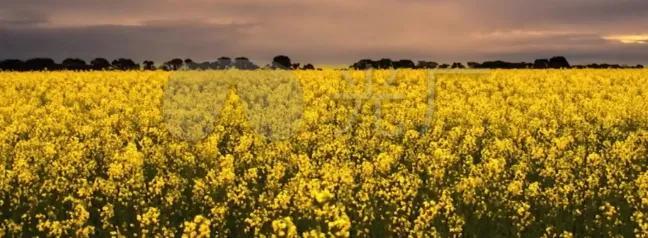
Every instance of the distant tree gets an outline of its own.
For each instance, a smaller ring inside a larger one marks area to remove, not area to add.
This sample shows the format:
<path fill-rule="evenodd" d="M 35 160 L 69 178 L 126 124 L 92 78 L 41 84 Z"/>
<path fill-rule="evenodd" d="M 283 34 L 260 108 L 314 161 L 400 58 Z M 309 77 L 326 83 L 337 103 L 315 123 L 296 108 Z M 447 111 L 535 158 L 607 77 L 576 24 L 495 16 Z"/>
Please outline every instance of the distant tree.
<path fill-rule="evenodd" d="M 25 70 L 24 67 L 24 62 L 20 60 L 16 59 L 6 59 L 8 60 L 0 61 L 0 71 L 21 71 Z"/>
<path fill-rule="evenodd" d="M 107 59 L 103 58 L 94 58 L 90 63 L 90 68 L 94 70 L 107 70 L 111 68 L 111 64 L 110 63 Z"/>
<path fill-rule="evenodd" d="M 587 68 L 591 68 L 596 69 L 600 68 L 599 64 L 593 63 L 594 64 L 590 64 L 584 65 L 586 69 Z"/>
<path fill-rule="evenodd" d="M 434 69 L 438 67 L 438 63 L 430 61 L 418 61 L 416 68 L 423 69 Z"/>
<path fill-rule="evenodd" d="M 617 64 L 605 64 L 603 65 L 607 67 L 605 68 L 617 69 L 621 69 L 622 67 L 621 65 Z"/>
<path fill-rule="evenodd" d="M 393 68 L 399 69 L 402 68 L 408 68 L 410 69 L 415 68 L 415 65 L 413 61 L 408 59 L 401 59 L 401 60 L 393 62 L 392 63 Z"/>
<path fill-rule="evenodd" d="M 522 68 L 529 69 L 533 68 L 534 64 L 533 63 L 529 63 L 524 62 L 520 63 L 522 64 Z"/>
<path fill-rule="evenodd" d="M 278 55 L 280 56 L 275 56 L 273 59 L 272 66 L 273 68 L 282 69 L 290 69 L 292 65 L 291 61 L 289 57 L 282 55 Z"/>
<path fill-rule="evenodd" d="M 391 59 L 387 58 L 383 58 L 377 61 L 377 65 L 373 65 L 376 67 L 374 68 L 385 69 L 389 69 L 394 67 L 394 63 Z"/>
<path fill-rule="evenodd" d="M 114 69 L 119 70 L 125 71 L 130 70 L 136 70 L 140 69 L 140 65 L 135 63 L 133 60 L 125 58 L 118 58 L 120 59 L 113 60 L 111 64 Z"/>
<path fill-rule="evenodd" d="M 467 64 L 468 68 L 480 68 L 481 66 L 481 64 L 477 62 L 468 62 Z"/>
<path fill-rule="evenodd" d="M 510 64 L 509 67 L 511 69 L 524 69 L 533 68 L 534 64 L 533 63 L 521 62 L 516 62 L 512 63 L 508 63 Z"/>
<path fill-rule="evenodd" d="M 175 58 L 171 60 L 164 63 L 164 69 L 167 70 L 175 71 L 176 70 L 180 70 L 182 67 L 184 63 L 185 62 L 181 59 L 179 58 Z"/>
<path fill-rule="evenodd" d="M 315 69 L 314 65 L 313 65 L 309 63 L 307 64 L 305 64 L 302 68 L 302 70 L 315 70 Z"/>
<path fill-rule="evenodd" d="M 300 63 L 294 63 L 291 65 L 291 69 L 295 70 L 300 68 Z"/>
<path fill-rule="evenodd" d="M 62 68 L 68 70 L 84 70 L 88 69 L 88 66 L 84 60 L 77 58 L 67 58 L 62 61 Z"/>
<path fill-rule="evenodd" d="M 230 57 L 221 57 L 217 59 L 218 65 L 218 69 L 228 69 L 232 67 L 232 61 Z"/>
<path fill-rule="evenodd" d="M 245 70 L 254 70 L 259 68 L 258 66 L 251 62 L 248 58 L 244 57 L 236 57 L 234 63 L 234 67 L 238 69 Z"/>
<path fill-rule="evenodd" d="M 494 61 L 486 61 L 482 63 L 481 64 L 481 68 L 492 69 L 503 69 L 508 68 L 507 66 L 507 62 L 506 62 L 498 60 Z"/>
<path fill-rule="evenodd" d="M 565 57 L 561 56 L 556 56 L 549 59 L 549 67 L 556 69 L 565 68 L 570 68 L 570 65 Z"/>
<path fill-rule="evenodd" d="M 622 68 L 622 66 L 617 64 L 611 64 L 603 63 L 599 64 L 593 63 L 595 64 L 590 64 L 586 66 L 587 68 L 600 69 L 618 69 Z"/>
<path fill-rule="evenodd" d="M 220 68 L 220 65 L 218 61 L 213 61 L 215 62 L 211 62 L 209 66 L 209 69 L 213 69 L 215 70 Z"/>
<path fill-rule="evenodd" d="M 211 68 L 211 63 L 209 62 L 204 62 L 197 64 L 197 69 L 202 70 L 207 70 Z"/>
<path fill-rule="evenodd" d="M 361 59 L 361 60 L 357 62 L 349 67 L 357 70 L 365 70 L 373 68 L 377 68 L 378 63 L 370 59 Z"/>
<path fill-rule="evenodd" d="M 185 67 L 190 70 L 195 70 L 199 69 L 199 64 L 194 62 L 192 59 L 187 58 L 187 59 L 184 60 Z"/>
<path fill-rule="evenodd" d="M 439 68 L 442 69 L 446 69 L 450 67 L 450 65 L 448 64 L 443 64 L 439 65 Z"/>
<path fill-rule="evenodd" d="M 643 65 L 639 64 L 634 67 L 638 69 L 642 69 L 645 67 Z"/>
<path fill-rule="evenodd" d="M 47 70 L 49 71 L 62 69 L 60 65 L 56 64 L 54 60 L 50 58 L 34 58 L 28 60 L 24 62 L 24 66 L 25 70 L 32 71 L 40 71 Z"/>
<path fill-rule="evenodd" d="M 458 62 L 454 62 L 451 67 L 451 68 L 456 69 L 464 69 L 465 67 L 462 63 Z"/>
<path fill-rule="evenodd" d="M 544 69 L 549 68 L 549 60 L 547 59 L 537 59 L 534 61 L 533 68 L 538 69 Z"/>
<path fill-rule="evenodd" d="M 144 62 L 143 60 L 143 70 L 156 70 L 155 64 L 154 61 L 149 60 L 145 60 Z"/>
<path fill-rule="evenodd" d="M 482 63 L 481 64 L 479 68 L 494 69 L 521 69 L 533 67 L 531 66 L 533 65 L 525 62 L 509 62 L 498 60 L 494 61 L 486 61 Z"/>

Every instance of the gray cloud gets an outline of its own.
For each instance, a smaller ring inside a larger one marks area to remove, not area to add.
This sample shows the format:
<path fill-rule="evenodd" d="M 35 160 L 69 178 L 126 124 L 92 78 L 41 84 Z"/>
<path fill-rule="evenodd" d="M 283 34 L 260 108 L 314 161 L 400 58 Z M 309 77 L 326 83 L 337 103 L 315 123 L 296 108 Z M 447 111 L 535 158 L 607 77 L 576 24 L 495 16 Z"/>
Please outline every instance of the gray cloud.
<path fill-rule="evenodd" d="M 49 20 L 47 16 L 41 12 L 29 10 L 20 10 L 10 11 L 7 9 L 0 9 L 0 27 L 21 27 L 37 25 L 45 24 L 49 22 Z"/>
<path fill-rule="evenodd" d="M 8 57 L 17 55 L 21 58 L 48 56 L 58 59 L 74 56 L 88 59 L 99 56 L 111 58 L 124 57 L 130 57 L 141 60 L 150 58 L 159 60 L 174 57 L 188 57 L 207 58 L 222 54 L 233 54 L 232 49 L 237 48 L 237 39 L 244 36 L 242 30 L 252 26 L 243 24 L 212 24 L 189 22 L 160 21 L 136 26 L 110 25 L 55 28 L 38 27 L 6 29 L 0 33 L 0 52 Z"/>
<path fill-rule="evenodd" d="M 258 0 L 154 0 L 125 1 L 99 0 L 2 0 L 5 11 L 20 13 L 0 18 L 0 58 L 13 57 L 23 58 L 46 55 L 56 57 L 132 57 L 138 59 L 150 58 L 158 61 L 176 56 L 198 59 L 212 59 L 222 55 L 244 55 L 266 63 L 275 54 L 288 54 L 301 61 L 320 63 L 349 63 L 362 57 L 386 57 L 458 61 L 487 59 L 530 60 L 537 56 L 563 54 L 578 62 L 586 62 L 594 59 L 624 63 L 645 63 L 648 59 L 644 53 L 647 46 L 623 44 L 603 39 L 611 35 L 645 34 L 648 28 L 648 2 L 641 0 L 553 0 L 541 1 L 519 0 L 482 1 L 472 0 L 404 0 L 311 1 L 279 0 L 264 1 Z"/>

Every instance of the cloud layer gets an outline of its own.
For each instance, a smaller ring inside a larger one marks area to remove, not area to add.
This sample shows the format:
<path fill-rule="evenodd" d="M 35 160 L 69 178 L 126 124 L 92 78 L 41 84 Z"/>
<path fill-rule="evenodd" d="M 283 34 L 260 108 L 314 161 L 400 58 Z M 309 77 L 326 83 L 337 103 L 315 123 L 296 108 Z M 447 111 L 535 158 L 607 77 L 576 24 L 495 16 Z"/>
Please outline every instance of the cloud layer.
<path fill-rule="evenodd" d="M 541 1 L 519 0 L 482 1 L 472 0 L 358 0 L 354 1 L 328 0 L 297 1 L 293 0 L 215 0 L 150 0 L 128 1 L 80 0 L 3 0 L 0 16 L 0 58 L 24 58 L 40 56 L 92 58 L 98 56 L 162 60 L 174 57 L 190 57 L 196 60 L 211 60 L 223 55 L 249 57 L 260 62 L 268 62 L 275 54 L 288 54 L 300 61 L 333 64 L 346 64 L 364 57 L 410 58 L 443 61 L 459 61 L 493 59 L 516 60 L 528 60 L 560 54 L 580 63 L 597 62 L 648 63 L 648 46 L 645 42 L 648 26 L 648 0 L 553 0 Z"/>

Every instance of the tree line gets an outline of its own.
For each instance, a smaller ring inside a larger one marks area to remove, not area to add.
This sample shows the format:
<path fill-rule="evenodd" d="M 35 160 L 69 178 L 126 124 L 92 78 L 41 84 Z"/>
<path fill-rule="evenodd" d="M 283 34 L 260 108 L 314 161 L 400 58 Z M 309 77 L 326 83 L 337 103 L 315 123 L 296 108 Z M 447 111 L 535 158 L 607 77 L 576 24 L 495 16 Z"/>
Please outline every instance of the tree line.
<path fill-rule="evenodd" d="M 469 62 L 465 65 L 459 62 L 455 62 L 451 64 L 442 64 L 432 61 L 419 61 L 415 63 L 410 59 L 393 60 L 385 58 L 379 60 L 363 59 L 351 65 L 350 68 L 361 70 L 366 69 L 398 69 L 402 68 L 419 69 L 462 69 L 466 68 L 481 69 L 565 69 L 574 68 L 583 69 L 587 68 L 602 69 L 606 69 L 611 68 L 615 69 L 632 68 L 644 68 L 644 65 L 627 66 L 629 65 L 609 64 L 605 63 L 601 64 L 571 65 L 564 56 L 557 56 L 547 59 L 536 59 L 533 63 L 523 62 L 508 62 L 499 60 L 493 61 L 486 61 L 481 63 L 477 62 Z"/>
<path fill-rule="evenodd" d="M 70 70 L 78 71 L 99 70 L 117 70 L 121 71 L 134 70 L 163 70 L 167 71 L 184 70 L 221 70 L 230 69 L 251 70 L 262 69 L 307 70 L 316 70 L 315 66 L 311 64 L 302 64 L 292 62 L 288 56 L 283 55 L 279 55 L 273 58 L 273 62 L 263 67 L 257 65 L 245 57 L 237 57 L 233 59 L 229 57 L 221 57 L 214 61 L 195 62 L 191 59 L 174 58 L 157 66 L 153 60 L 144 60 L 141 64 L 127 58 L 120 58 L 110 61 L 104 58 L 96 58 L 88 62 L 78 58 L 68 58 L 59 63 L 50 58 L 34 58 L 23 61 L 18 59 L 9 59 L 0 61 L 0 71 L 47 71 Z"/>
<path fill-rule="evenodd" d="M 216 70 L 235 69 L 246 70 L 269 69 L 298 70 L 320 70 L 310 63 L 302 65 L 291 61 L 290 57 L 283 55 L 274 56 L 272 63 L 261 67 L 257 65 L 245 57 L 237 57 L 233 59 L 229 57 L 221 57 L 214 61 L 195 62 L 191 59 L 174 58 L 157 66 L 154 61 L 148 60 L 139 63 L 127 58 L 120 58 L 110 61 L 104 58 L 96 58 L 88 62 L 78 58 L 68 58 L 59 63 L 50 58 L 34 58 L 26 60 L 10 59 L 0 61 L 0 71 L 43 71 L 72 70 L 77 71 L 100 70 L 117 70 L 121 71 L 134 70 L 163 70 L 167 71 L 184 70 Z M 643 64 L 633 66 L 603 63 L 601 64 L 571 65 L 564 56 L 556 56 L 546 59 L 537 59 L 532 63 L 525 62 L 487 61 L 481 63 L 475 62 L 469 62 L 465 65 L 459 61 L 451 64 L 442 64 L 432 61 L 420 61 L 416 63 L 409 59 L 393 60 L 385 57 L 379 60 L 363 59 L 353 64 L 349 68 L 361 70 L 370 69 L 460 69 L 468 68 L 481 69 L 562 69 L 575 68 L 582 69 L 586 68 L 605 69 L 644 68 Z"/>

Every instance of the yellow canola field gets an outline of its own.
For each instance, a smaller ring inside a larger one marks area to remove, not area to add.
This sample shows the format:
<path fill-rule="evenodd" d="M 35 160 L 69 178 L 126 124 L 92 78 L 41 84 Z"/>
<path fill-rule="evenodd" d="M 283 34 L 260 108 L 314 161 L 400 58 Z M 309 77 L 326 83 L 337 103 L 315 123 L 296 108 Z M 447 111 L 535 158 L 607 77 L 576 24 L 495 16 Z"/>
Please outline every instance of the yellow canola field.
<path fill-rule="evenodd" d="M 562 237 L 584 236 L 645 237 L 648 232 L 648 70 L 529 70 L 470 72 L 406 70 L 402 71 L 350 71 L 326 70 L 280 73 L 273 71 L 212 71 L 201 76 L 164 72 L 68 72 L 0 73 L 0 237 L 158 236 L 215 237 Z M 212 85 L 214 79 L 224 84 Z"/>

